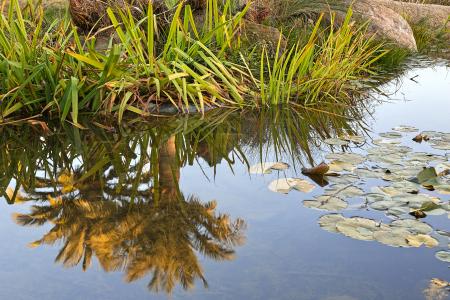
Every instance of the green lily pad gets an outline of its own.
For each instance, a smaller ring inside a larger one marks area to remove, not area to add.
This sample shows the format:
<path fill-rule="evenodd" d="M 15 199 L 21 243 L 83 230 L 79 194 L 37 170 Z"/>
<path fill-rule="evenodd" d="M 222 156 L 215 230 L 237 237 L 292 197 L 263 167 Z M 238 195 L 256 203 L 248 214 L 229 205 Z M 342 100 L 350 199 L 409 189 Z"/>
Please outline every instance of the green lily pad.
<path fill-rule="evenodd" d="M 426 168 L 420 172 L 417 176 L 417 180 L 419 184 L 423 184 L 437 177 L 437 175 L 436 171 L 434 167 L 430 167 L 432 168 Z"/>

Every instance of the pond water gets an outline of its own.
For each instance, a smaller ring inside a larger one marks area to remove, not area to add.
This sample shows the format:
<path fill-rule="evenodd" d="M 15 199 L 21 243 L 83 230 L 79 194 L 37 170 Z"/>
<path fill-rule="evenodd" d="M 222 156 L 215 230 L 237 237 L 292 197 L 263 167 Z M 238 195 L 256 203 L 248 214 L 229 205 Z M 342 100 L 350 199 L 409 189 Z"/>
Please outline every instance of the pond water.
<path fill-rule="evenodd" d="M 225 299 L 447 299 L 448 292 L 441 282 L 432 280 L 450 281 L 448 249 L 450 180 L 444 169 L 450 165 L 450 122 L 450 68 L 438 63 L 430 66 L 414 66 L 381 88 L 387 96 L 376 95 L 352 109 L 336 107 L 330 112 L 281 109 L 262 113 L 221 111 L 209 112 L 205 118 L 164 118 L 144 124 L 130 124 L 120 129 L 91 125 L 90 130 L 59 128 L 46 135 L 37 125 L 0 129 L 0 186 L 3 196 L 0 200 L 0 261 L 1 299 L 140 299 L 148 298 Z M 301 168 L 316 165 L 325 160 L 339 176 L 320 176 L 314 180 L 301 174 Z M 298 186 L 287 193 L 273 192 L 268 187 L 280 189 L 286 178 L 298 178 L 289 184 Z M 395 220 L 416 220 L 409 212 L 421 209 L 427 216 L 421 220 L 391 223 Z M 431 166 L 442 176 L 418 176 L 424 167 Z M 417 143 L 410 140 L 423 130 L 431 140 Z M 350 135 L 356 142 L 326 139 Z M 269 171 L 267 162 L 286 162 L 289 166 L 279 164 Z M 329 156 L 331 152 L 356 154 L 344 156 Z M 403 127 L 391 129 L 401 125 L 415 126 L 418 130 Z M 421 185 L 406 180 L 419 181 Z"/>

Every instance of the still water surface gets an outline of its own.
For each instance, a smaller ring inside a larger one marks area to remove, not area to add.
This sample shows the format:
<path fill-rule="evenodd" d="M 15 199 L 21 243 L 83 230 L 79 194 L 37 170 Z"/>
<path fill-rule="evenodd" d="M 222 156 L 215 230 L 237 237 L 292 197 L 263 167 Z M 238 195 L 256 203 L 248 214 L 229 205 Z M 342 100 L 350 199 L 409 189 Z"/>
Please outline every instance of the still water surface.
<path fill-rule="evenodd" d="M 373 241 L 361 241 L 323 230 L 318 223 L 319 217 L 330 212 L 305 208 L 301 202 L 323 193 L 319 185 L 310 193 L 292 191 L 288 194 L 270 192 L 268 185 L 277 178 L 296 177 L 309 180 L 301 174 L 300 167 L 320 163 L 328 152 L 343 149 L 325 144 L 323 140 L 346 132 L 364 134 L 367 142 L 344 150 L 361 154 L 371 145 L 371 137 L 402 124 L 415 126 L 421 130 L 450 132 L 450 68 L 440 64 L 430 67 L 415 67 L 383 87 L 390 97 L 378 96 L 353 111 L 338 109 L 335 113 L 348 116 L 344 118 L 318 112 L 270 112 L 264 115 L 254 113 L 214 112 L 204 120 L 197 118 L 164 120 L 159 124 L 106 131 L 95 126 L 90 132 L 58 129 L 52 135 L 43 135 L 37 129 L 20 128 L 21 135 L 17 137 L 17 131 L 2 130 L 0 189 L 20 187 L 15 199 L 0 198 L 0 281 L 0 299 L 196 299 L 424 299 L 432 277 L 450 281 L 449 264 L 435 258 L 436 251 L 448 249 L 448 237 L 439 237 L 439 246 L 432 248 L 395 248 Z M 345 217 L 362 216 L 386 223 L 392 220 L 382 212 L 359 206 L 350 206 L 341 212 Z M 291 165 L 287 170 L 268 174 L 249 174 L 249 167 L 263 161 L 283 161 Z M 423 220 L 436 229 L 450 231 L 450 221 L 447 214 L 427 217 Z M 433 149 L 427 143 L 417 144 L 410 141 L 414 134 L 404 134 L 403 142 L 415 150 L 444 155 L 447 151 Z M 367 180 L 362 188 L 367 192 L 377 181 Z M 445 290 L 438 295 L 430 299 L 446 299 Z M 450 195 L 439 195 L 443 202 L 450 200 Z"/>

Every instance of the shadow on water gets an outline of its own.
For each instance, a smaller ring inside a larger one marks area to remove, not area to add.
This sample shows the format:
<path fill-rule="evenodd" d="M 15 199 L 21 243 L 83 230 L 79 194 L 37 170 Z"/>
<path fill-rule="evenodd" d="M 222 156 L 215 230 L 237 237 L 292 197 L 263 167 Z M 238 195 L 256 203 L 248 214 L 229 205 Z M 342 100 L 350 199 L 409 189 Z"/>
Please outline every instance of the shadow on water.
<path fill-rule="evenodd" d="M 93 256 L 97 258 L 102 268 L 107 272 L 122 271 L 128 283 L 150 274 L 149 290 L 156 292 L 162 291 L 170 294 L 177 285 L 189 290 L 198 279 L 207 287 L 207 280 L 199 260 L 199 255 L 216 261 L 228 261 L 234 258 L 236 248 L 245 242 L 245 220 L 216 212 L 216 201 L 204 201 L 195 195 L 184 195 L 179 186 L 180 170 L 187 165 L 200 165 L 201 159 L 214 169 L 219 163 L 226 163 L 231 169 L 237 164 L 249 165 L 249 159 L 264 161 L 271 155 L 289 157 L 293 166 L 314 164 L 315 152 L 319 152 L 321 145 L 319 141 L 335 135 L 365 131 L 364 124 L 360 121 L 366 110 L 362 108 L 351 109 L 333 106 L 334 112 L 298 109 L 283 109 L 260 112 L 211 111 L 204 117 L 168 117 L 118 128 L 103 128 L 90 124 L 83 130 L 71 127 L 51 127 L 51 132 L 42 132 L 39 127 L 27 125 L 0 128 L 1 141 L 5 141 L 0 148 L 0 184 L 2 195 L 9 204 L 29 203 L 29 212 L 14 214 L 14 220 L 21 226 L 50 226 L 50 230 L 30 246 L 63 244 L 55 260 L 67 267 L 81 266 L 84 271 L 90 267 Z"/>

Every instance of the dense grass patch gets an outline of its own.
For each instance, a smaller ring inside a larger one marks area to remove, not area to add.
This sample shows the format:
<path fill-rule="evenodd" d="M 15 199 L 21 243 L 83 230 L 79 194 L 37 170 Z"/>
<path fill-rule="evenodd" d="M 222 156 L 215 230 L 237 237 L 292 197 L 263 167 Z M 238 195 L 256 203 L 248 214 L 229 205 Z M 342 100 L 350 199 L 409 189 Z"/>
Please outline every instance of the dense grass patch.
<path fill-rule="evenodd" d="M 58 19 L 49 19 L 41 4 L 34 6 L 31 0 L 23 10 L 17 0 L 13 0 L 0 20 L 0 122 L 31 116 L 44 113 L 77 124 L 79 114 L 84 112 L 116 115 L 120 123 L 126 111 L 145 116 L 165 103 L 175 106 L 181 111 L 204 111 L 206 107 L 229 106 L 235 107 L 256 106 L 294 102 L 304 105 L 313 105 L 326 101 L 350 102 L 361 88 L 361 80 L 371 74 L 372 65 L 385 53 L 367 37 L 363 28 L 355 26 L 351 21 L 351 10 L 340 28 L 322 26 L 320 18 L 308 39 L 302 39 L 290 48 L 284 49 L 279 44 L 275 53 L 268 52 L 263 46 L 258 49 L 259 67 L 255 69 L 244 55 L 239 55 L 243 33 L 243 19 L 249 6 L 238 12 L 232 12 L 231 0 L 222 5 L 216 0 L 209 0 L 201 22 L 196 21 L 196 17 L 189 5 L 180 4 L 174 8 L 169 24 L 160 20 L 150 4 L 141 20 L 136 20 L 129 9 L 108 9 L 107 13 L 113 26 L 98 33 L 81 36 L 71 22 L 68 13 Z M 110 36 L 104 51 L 98 48 L 98 38 L 101 34 Z"/>

